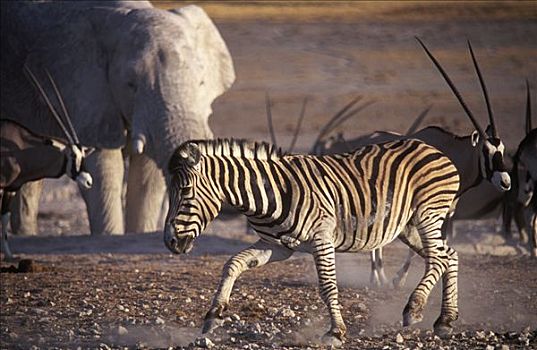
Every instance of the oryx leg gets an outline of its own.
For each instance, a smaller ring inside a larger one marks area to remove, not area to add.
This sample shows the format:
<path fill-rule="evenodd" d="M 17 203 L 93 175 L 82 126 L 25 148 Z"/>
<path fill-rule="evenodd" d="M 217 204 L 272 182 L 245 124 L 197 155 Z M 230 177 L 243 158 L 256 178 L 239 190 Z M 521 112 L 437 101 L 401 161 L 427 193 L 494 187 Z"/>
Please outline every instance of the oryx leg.
<path fill-rule="evenodd" d="M 451 322 L 458 318 L 458 301 L 457 297 L 458 289 L 457 283 L 458 265 L 458 257 L 456 252 L 451 248 L 444 244 L 441 233 L 442 218 L 435 215 L 428 216 L 424 213 L 423 218 L 416 224 L 421 240 L 417 243 L 409 239 L 404 234 L 399 238 L 417 253 L 425 259 L 425 273 L 416 288 L 411 295 L 403 313 L 403 325 L 407 326 L 422 320 L 422 312 L 432 289 L 441 277 L 442 279 L 442 307 L 440 316 L 436 321 L 434 325 L 435 332 L 440 335 L 445 335 L 450 333 L 452 329 Z"/>
<path fill-rule="evenodd" d="M 413 249 L 409 249 L 407 257 L 402 267 L 398 271 L 395 276 L 392 280 L 393 286 L 396 289 L 403 287 L 405 285 L 412 259 L 417 255 Z M 400 239 L 408 245 L 412 247 L 421 247 L 421 239 L 418 232 L 415 227 L 410 226 L 406 228 L 404 233 L 400 235 Z"/>
<path fill-rule="evenodd" d="M 530 253 L 533 258 L 537 257 L 537 214 L 531 207 L 526 209 L 526 215 L 528 224 L 527 227 L 529 234 L 529 245 Z"/>
<path fill-rule="evenodd" d="M 371 265 L 370 284 L 374 287 L 379 287 L 389 284 L 385 274 L 383 267 L 383 252 L 381 247 L 370 252 Z"/>
<path fill-rule="evenodd" d="M 259 240 L 251 246 L 230 258 L 224 267 L 221 280 L 211 306 L 205 317 L 202 333 L 208 333 L 223 323 L 223 313 L 227 308 L 231 292 L 236 279 L 245 271 L 252 268 L 262 266 L 269 263 L 277 261 L 285 260 L 293 254 L 293 251 L 283 246 L 278 245 Z"/>
<path fill-rule="evenodd" d="M 2 228 L 2 232 L 0 249 L 4 254 L 4 259 L 8 261 L 13 259 L 13 255 L 9 247 L 7 234 L 9 221 L 10 221 L 10 207 L 13 199 L 15 195 L 15 192 L 0 192 L 1 214 Z"/>

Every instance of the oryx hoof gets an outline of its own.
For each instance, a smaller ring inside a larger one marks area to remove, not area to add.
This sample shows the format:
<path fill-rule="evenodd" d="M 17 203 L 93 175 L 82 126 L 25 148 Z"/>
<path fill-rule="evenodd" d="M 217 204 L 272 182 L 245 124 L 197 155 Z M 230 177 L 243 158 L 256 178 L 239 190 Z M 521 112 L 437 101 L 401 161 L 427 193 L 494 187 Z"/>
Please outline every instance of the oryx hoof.
<path fill-rule="evenodd" d="M 392 279 L 392 284 L 394 289 L 401 289 L 406 283 L 406 276 L 402 277 L 397 276 Z"/>
<path fill-rule="evenodd" d="M 202 334 L 207 334 L 218 328 L 223 325 L 224 321 L 223 319 L 219 318 L 207 318 L 209 319 L 205 319 L 204 324 L 202 330 Z"/>
<path fill-rule="evenodd" d="M 325 334 L 321 339 L 322 344 L 325 346 L 332 348 L 341 348 L 344 342 L 344 338 L 343 335 L 334 333 L 335 332 L 330 331 Z"/>

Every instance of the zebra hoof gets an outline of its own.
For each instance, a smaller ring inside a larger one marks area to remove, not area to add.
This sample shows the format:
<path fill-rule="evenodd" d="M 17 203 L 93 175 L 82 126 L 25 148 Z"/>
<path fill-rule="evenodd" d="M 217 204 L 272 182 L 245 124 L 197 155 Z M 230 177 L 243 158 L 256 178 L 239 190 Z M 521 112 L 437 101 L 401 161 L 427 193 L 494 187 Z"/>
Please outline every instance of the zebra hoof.
<path fill-rule="evenodd" d="M 438 325 L 435 325 L 434 328 L 434 334 L 441 338 L 446 338 L 450 336 L 453 330 L 451 326 L 449 325 L 442 324 Z"/>
<path fill-rule="evenodd" d="M 340 338 L 336 335 L 335 335 L 330 332 L 328 332 L 323 336 L 321 340 L 323 345 L 328 347 L 331 348 L 338 348 L 342 347 L 343 343 L 343 340 L 339 339 Z"/>
<path fill-rule="evenodd" d="M 403 326 L 406 327 L 421 322 L 423 319 L 423 315 L 420 313 L 415 313 L 408 311 L 404 313 L 403 314 Z"/>
<path fill-rule="evenodd" d="M 218 328 L 223 325 L 224 321 L 220 318 L 210 318 L 205 320 L 202 330 L 202 334 L 207 334 Z"/>

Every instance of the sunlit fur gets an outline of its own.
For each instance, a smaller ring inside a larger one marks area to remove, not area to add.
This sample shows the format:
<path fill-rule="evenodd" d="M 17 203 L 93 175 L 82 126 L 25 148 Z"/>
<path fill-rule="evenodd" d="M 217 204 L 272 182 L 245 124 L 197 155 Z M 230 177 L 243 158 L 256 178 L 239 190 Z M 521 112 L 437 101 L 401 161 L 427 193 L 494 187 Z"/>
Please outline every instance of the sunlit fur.
<path fill-rule="evenodd" d="M 410 324 L 421 320 L 421 312 L 433 287 L 439 279 L 443 277 L 443 303 L 441 315 L 434 327 L 438 329 L 451 328 L 450 322 L 457 318 L 457 254 L 451 249 L 443 244 L 440 229 L 459 187 L 459 176 L 452 162 L 436 149 L 418 140 L 408 139 L 376 145 L 370 145 L 351 153 L 321 157 L 306 155 L 283 155 L 271 145 L 230 140 L 196 141 L 183 144 L 174 153 L 169 164 L 170 180 L 170 204 L 165 233 L 165 243 L 172 252 L 183 253 L 191 250 L 192 242 L 216 215 L 225 201 L 244 213 L 261 239 L 255 245 L 231 258 L 224 269 L 223 278 L 207 317 L 205 330 L 210 329 L 213 320 L 219 317 L 228 301 L 234 279 L 245 269 L 286 258 L 295 250 L 312 252 L 318 270 L 321 296 L 329 308 L 332 324 L 330 335 L 343 340 L 345 328 L 340 312 L 335 274 L 334 252 L 354 252 L 381 247 L 400 237 L 426 259 L 426 272 L 410 298 L 404 313 L 404 324 Z M 418 243 L 405 241 L 404 236 L 408 225 L 416 227 L 422 240 Z M 281 256 L 271 260 L 266 256 Z"/>

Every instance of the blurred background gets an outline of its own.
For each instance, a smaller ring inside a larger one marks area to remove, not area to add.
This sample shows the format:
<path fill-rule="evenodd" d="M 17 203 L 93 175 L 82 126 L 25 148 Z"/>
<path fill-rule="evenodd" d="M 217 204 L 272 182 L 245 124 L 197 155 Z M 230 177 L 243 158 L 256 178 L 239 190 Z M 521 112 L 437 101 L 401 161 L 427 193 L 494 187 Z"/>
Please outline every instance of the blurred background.
<path fill-rule="evenodd" d="M 168 9 L 193 4 L 203 7 L 217 26 L 233 57 L 237 78 L 232 88 L 214 103 L 210 125 L 216 137 L 234 137 L 269 141 L 265 103 L 265 93 L 270 95 L 278 143 L 284 149 L 288 147 L 304 98 L 308 98 L 304 120 L 295 151 L 308 152 L 322 126 L 340 109 L 358 95 L 374 103 L 337 129 L 348 139 L 380 129 L 404 133 L 421 111 L 433 105 L 423 125 L 440 125 L 460 135 L 469 135 L 473 127 L 449 89 L 413 37 L 420 36 L 450 75 L 479 121 L 486 127 L 486 109 L 478 81 L 467 48 L 466 39 L 471 40 L 492 100 L 498 128 L 508 150 L 514 150 L 524 134 L 525 78 L 530 81 L 534 102 L 537 79 L 537 3 L 532 1 L 510 2 L 394 2 L 298 1 L 294 2 L 204 1 L 152 1 L 155 6 Z M 89 231 L 83 203 L 74 184 L 65 179 L 47 180 L 41 201 L 39 221 L 40 230 L 48 234 L 85 233 Z M 57 199 L 69 200 L 69 207 Z"/>

